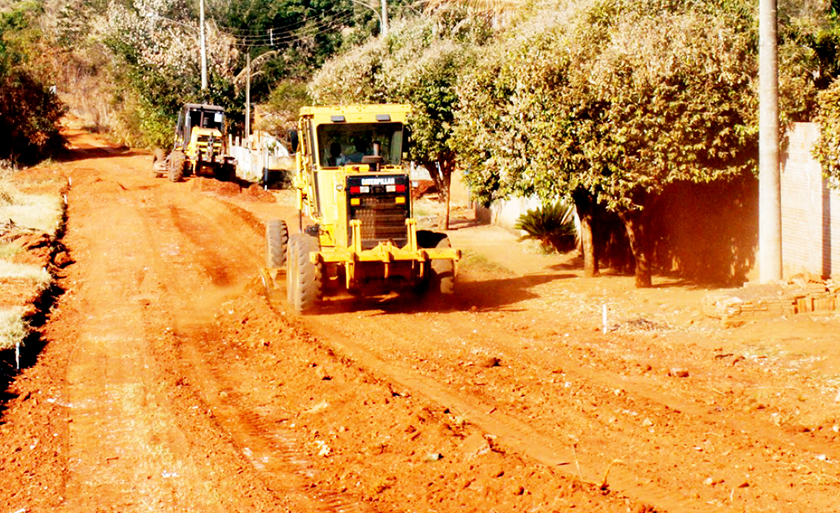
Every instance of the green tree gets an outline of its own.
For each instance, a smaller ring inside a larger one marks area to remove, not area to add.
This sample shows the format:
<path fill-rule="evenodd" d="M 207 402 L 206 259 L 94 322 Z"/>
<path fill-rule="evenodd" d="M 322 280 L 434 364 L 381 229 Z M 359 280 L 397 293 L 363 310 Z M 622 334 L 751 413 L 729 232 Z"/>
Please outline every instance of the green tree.
<path fill-rule="evenodd" d="M 59 132 L 59 121 L 65 109 L 44 81 L 47 75 L 40 63 L 33 58 L 39 54 L 41 35 L 36 20 L 41 11 L 37 3 L 22 3 L 14 9 L 0 14 L 0 159 L 8 159 L 14 163 L 31 164 L 61 149 L 64 141 Z"/>
<path fill-rule="evenodd" d="M 680 181 L 706 182 L 749 171 L 754 167 L 757 107 L 752 81 L 755 71 L 751 33 L 740 14 L 698 7 L 691 2 L 602 0 L 587 3 L 585 9 L 542 14 L 482 61 L 475 73 L 462 81 L 457 144 L 472 186 L 485 200 L 515 193 L 538 194 L 546 199 L 576 195 L 591 199 L 622 217 L 636 262 L 636 284 L 642 287 L 651 285 L 647 228 L 646 208 L 669 183 Z"/>
<path fill-rule="evenodd" d="M 449 20 L 440 20 L 427 17 L 407 20 L 393 24 L 387 36 L 373 39 L 327 62 L 309 83 L 310 95 L 317 104 L 375 103 L 391 102 L 411 104 L 413 109 L 409 124 L 412 136 L 411 157 L 428 169 L 448 207 L 451 175 L 455 167 L 456 155 L 449 143 L 454 128 L 458 97 L 455 88 L 460 70 L 471 65 L 473 53 L 472 38 L 482 32 L 466 24 L 460 26 L 461 33 L 444 30 Z M 444 219 L 448 226 L 449 212 Z"/>
<path fill-rule="evenodd" d="M 820 93 L 818 99 L 820 112 L 817 121 L 820 126 L 820 137 L 812 151 L 815 157 L 820 163 L 824 174 L 828 180 L 829 186 L 835 189 L 840 188 L 840 78 L 832 83 L 830 87 Z"/>
<path fill-rule="evenodd" d="M 241 112 L 240 102 L 236 102 L 233 81 L 240 57 L 235 40 L 210 21 L 206 32 L 208 71 L 208 90 L 200 90 L 201 69 L 200 64 L 199 27 L 186 5 L 178 0 L 159 0 L 159 1 L 126 6 L 118 3 L 110 3 L 102 23 L 97 23 L 96 40 L 106 47 L 112 56 L 110 74 L 114 84 L 114 95 L 121 138 L 132 144 L 147 146 L 167 146 L 171 143 L 176 117 L 182 104 L 188 102 L 206 102 L 226 107 L 228 114 Z"/>

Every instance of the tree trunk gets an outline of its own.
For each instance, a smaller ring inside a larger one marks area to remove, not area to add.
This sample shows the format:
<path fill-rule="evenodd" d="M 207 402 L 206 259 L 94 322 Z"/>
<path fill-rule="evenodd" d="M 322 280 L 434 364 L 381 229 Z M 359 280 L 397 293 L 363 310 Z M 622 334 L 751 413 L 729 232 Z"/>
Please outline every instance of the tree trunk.
<path fill-rule="evenodd" d="M 451 175 L 455 165 L 454 154 L 450 156 L 446 156 L 434 161 L 425 161 L 421 163 L 429 172 L 439 192 L 439 200 L 444 203 L 445 212 L 440 221 L 438 226 L 447 231 L 450 227 L 450 207 Z"/>
<path fill-rule="evenodd" d="M 572 198 L 574 202 L 581 225 L 580 226 L 581 250 L 584 261 L 584 277 L 595 277 L 600 275 L 599 268 L 598 256 L 594 240 L 593 226 L 595 203 L 591 195 L 586 190 L 578 189 L 572 192 Z"/>
<path fill-rule="evenodd" d="M 643 213 L 637 210 L 632 211 L 622 210 L 618 214 L 624 224 L 630 245 L 631 251 L 635 261 L 635 283 L 637 288 L 648 288 L 652 286 L 652 277 L 649 251 L 649 247 Z"/>

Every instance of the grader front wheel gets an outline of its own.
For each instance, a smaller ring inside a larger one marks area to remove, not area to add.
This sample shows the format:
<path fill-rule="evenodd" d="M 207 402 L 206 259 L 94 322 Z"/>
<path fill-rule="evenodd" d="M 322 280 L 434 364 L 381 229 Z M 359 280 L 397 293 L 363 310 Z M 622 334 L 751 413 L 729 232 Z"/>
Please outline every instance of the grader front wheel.
<path fill-rule="evenodd" d="M 164 150 L 160 148 L 155 148 L 153 152 L 152 169 L 152 177 L 159 177 L 163 175 L 162 169 L 166 169 L 161 167 L 161 163 L 165 164 L 166 155 Z"/>

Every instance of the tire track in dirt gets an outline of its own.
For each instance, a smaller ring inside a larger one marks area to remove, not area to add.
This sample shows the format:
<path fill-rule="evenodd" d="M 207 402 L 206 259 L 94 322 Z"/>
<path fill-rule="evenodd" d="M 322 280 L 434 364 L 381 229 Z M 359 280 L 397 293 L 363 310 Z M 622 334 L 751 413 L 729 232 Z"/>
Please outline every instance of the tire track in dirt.
<path fill-rule="evenodd" d="M 492 280 L 480 273 L 462 288 L 477 296 L 458 295 L 447 305 L 417 305 L 410 299 L 373 299 L 328 298 L 319 314 L 304 321 L 326 347 L 337 349 L 361 365 L 378 358 L 388 379 L 397 384 L 407 376 L 444 389 L 449 395 L 444 405 L 453 406 L 452 395 L 473 406 L 479 415 L 488 411 L 524 424 L 523 433 L 533 433 L 546 447 L 561 442 L 556 459 L 568 462 L 578 456 L 586 479 L 600 483 L 608 467 L 610 488 L 675 511 L 739 510 L 745 504 L 752 511 L 822 510 L 835 484 L 828 472 L 838 452 L 832 436 L 798 433 L 780 427 L 771 418 L 732 408 L 733 403 L 721 399 L 717 383 L 761 381 L 766 377 L 738 369 L 734 378 L 708 355 L 660 340 L 655 344 L 617 333 L 604 337 L 565 323 L 562 301 L 552 305 L 542 290 L 552 287 L 553 276 L 531 276 Z M 482 355 L 499 355 L 511 371 L 493 387 L 485 372 L 471 372 L 471 361 Z M 669 375 L 672 367 L 690 366 L 690 380 Z M 541 417 L 554 419 L 554 426 L 535 420 Z M 432 335 L 422 336 L 439 323 L 442 327 Z M 546 397 L 553 389 L 560 399 Z M 645 368 L 645 361 L 653 362 L 655 369 Z M 568 455 L 577 440 L 576 454 Z M 441 351 L 430 349 L 443 344 Z"/>
<path fill-rule="evenodd" d="M 212 315 L 227 291 L 231 293 L 253 280 L 258 263 L 255 234 L 249 238 L 246 231 L 220 225 L 213 220 L 225 218 L 231 208 L 229 204 L 205 197 L 185 207 L 169 205 L 164 212 L 148 211 L 148 233 L 169 233 L 176 229 L 185 236 L 191 247 L 180 247 L 179 253 L 191 255 L 215 284 L 223 289 L 211 303 L 200 298 L 187 304 L 172 306 L 178 313 L 173 320 L 173 334 L 179 353 L 178 372 L 185 376 L 193 391 L 208 411 L 212 411 L 214 420 L 231 438 L 242 455 L 249 461 L 268 490 L 294 505 L 296 510 L 326 512 L 332 511 L 363 512 L 372 511 L 351 495 L 313 489 L 310 485 L 318 473 L 299 446 L 294 433 L 271 424 L 249 410 L 247 404 L 238 401 L 237 383 L 227 383 L 223 372 L 219 371 L 203 352 L 217 344 L 219 330 Z M 155 259 L 155 266 L 168 283 L 169 292 L 176 297 L 195 296 L 198 287 L 177 280 L 169 259 Z"/>
<path fill-rule="evenodd" d="M 68 306 L 79 311 L 82 318 L 66 317 L 62 320 L 77 334 L 68 367 L 69 464 L 64 511 L 142 511 L 181 508 L 186 511 L 237 511 L 223 493 L 230 490 L 200 455 L 190 450 L 189 435 L 179 429 L 178 414 L 170 409 L 165 387 L 161 384 L 162 368 L 150 354 L 149 341 L 155 334 L 145 332 L 141 311 L 137 307 L 132 280 L 144 260 L 143 219 L 138 214 L 135 199 L 119 185 L 107 180 L 87 181 L 80 176 L 70 196 L 68 239 L 82 263 L 73 268 L 74 298 Z M 103 234 L 92 221 L 100 212 L 108 212 L 110 229 Z M 89 202 L 86 216 L 75 216 L 77 206 Z"/>
<path fill-rule="evenodd" d="M 499 410 L 497 402 L 483 402 L 474 397 L 466 396 L 438 379 L 425 376 L 403 365 L 393 363 L 395 359 L 381 359 L 362 345 L 353 341 L 360 339 L 351 332 L 340 332 L 342 322 L 329 322 L 326 330 L 309 323 L 313 333 L 325 344 L 332 348 L 339 354 L 350 359 L 367 368 L 374 374 L 388 379 L 400 387 L 423 396 L 466 417 L 472 423 L 495 438 L 496 442 L 517 453 L 553 468 L 559 468 L 572 478 L 582 477 L 586 482 L 599 483 L 599 476 L 588 470 L 594 468 L 609 468 L 610 461 L 600 464 L 588 460 L 587 473 L 582 474 L 579 456 L 573 448 L 575 444 L 570 440 L 564 444 L 561 437 L 546 434 L 516 416 Z M 660 487 L 655 482 L 641 487 L 631 475 L 625 475 L 613 467 L 608 481 L 611 489 L 634 500 L 653 504 L 668 511 L 693 512 L 708 512 L 708 504 L 674 492 L 665 486 Z M 369 340 L 381 340 L 394 337 L 393 333 L 379 335 L 381 331 L 374 326 L 367 326 Z M 737 511 L 733 509 L 718 507 L 717 511 Z"/>
<path fill-rule="evenodd" d="M 672 511 L 708 511 L 711 504 L 716 511 L 738 510 L 729 505 L 736 491 L 763 510 L 776 511 L 780 504 L 794 504 L 802 500 L 801 494 L 787 485 L 793 477 L 784 472 L 756 475 L 751 468 L 781 468 L 776 460 L 781 454 L 796 459 L 789 449 L 791 445 L 831 455 L 836 451 L 830 445 L 783 434 L 776 427 L 721 416 L 695 404 L 693 397 L 666 393 L 663 399 L 645 384 L 617 379 L 616 362 L 598 362 L 604 366 L 576 363 L 576 357 L 562 359 L 562 381 L 573 384 L 584 406 L 583 410 L 571 400 L 562 400 L 544 417 L 557 419 L 559 430 L 532 421 L 544 412 L 539 403 L 524 397 L 537 398 L 552 379 L 553 369 L 545 369 L 545 358 L 537 358 L 539 351 L 523 352 L 521 337 L 505 335 L 511 328 L 466 318 L 464 314 L 403 314 L 389 310 L 387 323 L 376 313 L 333 314 L 306 320 L 323 342 L 364 365 L 371 365 L 392 380 L 463 412 L 473 422 L 521 452 L 547 464 L 580 460 L 585 479 L 599 483 L 608 468 L 610 489 Z M 469 349 L 498 355 L 506 362 L 515 362 L 514 374 L 529 386 L 516 399 L 470 393 L 471 378 L 462 365 L 470 359 Z M 735 466 L 722 472 L 717 456 L 707 460 L 701 448 L 685 447 L 686 437 L 701 442 L 710 438 L 709 432 L 725 436 L 725 466 Z M 449 357 L 439 361 L 433 353 L 417 353 L 414 349 L 428 347 L 430 338 L 437 338 L 461 354 L 460 366 Z M 699 483 L 708 476 L 727 476 L 728 487 L 723 491 Z M 639 417 L 633 422 L 621 422 L 617 430 L 609 413 L 618 411 L 633 412 Z M 579 452 L 570 454 L 572 443 L 557 445 L 569 432 L 576 433 Z M 561 342 L 559 352 L 587 351 L 585 347 L 564 346 Z M 777 490 L 773 499 L 761 496 L 761 489 Z M 611 447 L 614 453 L 606 460 L 600 451 Z M 575 465 L 563 466 L 572 475 L 577 474 Z M 676 430 L 678 437 L 671 440 L 670 431 Z M 439 322 L 446 329 L 434 331 Z M 694 481 L 693 486 L 685 487 L 686 480 Z M 590 407 L 587 397 L 597 400 Z M 422 319 L 422 329 L 414 318 Z M 523 404 L 530 410 L 523 415 Z M 591 469 L 603 469 L 595 475 Z"/>

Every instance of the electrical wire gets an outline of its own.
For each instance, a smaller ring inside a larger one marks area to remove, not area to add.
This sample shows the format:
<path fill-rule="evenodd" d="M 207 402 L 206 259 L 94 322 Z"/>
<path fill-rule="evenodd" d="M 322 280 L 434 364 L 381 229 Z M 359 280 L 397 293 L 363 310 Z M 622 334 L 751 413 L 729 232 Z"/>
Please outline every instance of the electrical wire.
<path fill-rule="evenodd" d="M 227 32 L 232 34 L 237 37 L 249 37 L 254 36 L 258 37 L 263 35 L 268 31 L 272 30 L 277 33 L 290 32 L 303 26 L 313 18 L 307 18 L 283 25 L 278 25 L 263 29 L 255 30 L 250 28 L 246 29 L 226 26 L 216 23 L 219 27 Z M 354 11 L 345 11 L 332 11 L 338 14 L 347 14 Z"/>
<path fill-rule="evenodd" d="M 355 15 L 352 13 L 348 13 L 342 16 L 338 16 L 331 19 L 321 20 L 313 24 L 304 24 L 297 30 L 287 30 L 283 32 L 274 32 L 273 28 L 266 30 L 262 35 L 240 36 L 233 34 L 229 34 L 235 38 L 240 45 L 252 47 L 257 46 L 276 46 L 302 39 L 306 36 L 316 35 L 320 33 L 333 30 L 346 24 Z"/>

